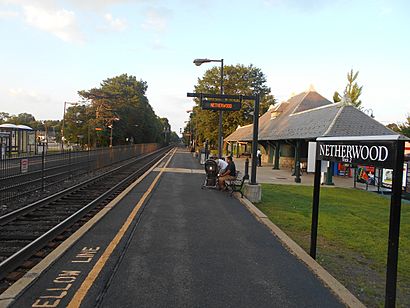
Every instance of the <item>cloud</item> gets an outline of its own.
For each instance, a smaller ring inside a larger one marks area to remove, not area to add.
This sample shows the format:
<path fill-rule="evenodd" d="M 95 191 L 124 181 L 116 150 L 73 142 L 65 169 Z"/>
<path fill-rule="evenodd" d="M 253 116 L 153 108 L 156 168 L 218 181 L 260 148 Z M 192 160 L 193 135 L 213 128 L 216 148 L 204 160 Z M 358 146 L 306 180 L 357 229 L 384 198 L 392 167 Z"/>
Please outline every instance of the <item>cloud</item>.
<path fill-rule="evenodd" d="M 323 0 L 264 0 L 263 3 L 268 6 L 279 6 L 277 5 L 285 6 L 298 9 L 305 11 L 312 11 L 321 9 L 334 4 L 340 0 L 333 1 Z"/>
<path fill-rule="evenodd" d="M 39 101 L 43 98 L 35 91 L 22 89 L 23 88 L 10 88 L 8 91 L 9 96 L 17 98 L 29 99 L 37 101 Z"/>
<path fill-rule="evenodd" d="M 166 49 L 166 47 L 163 43 L 158 37 L 157 39 L 153 40 L 150 45 L 152 49 L 157 50 L 161 50 Z"/>
<path fill-rule="evenodd" d="M 167 29 L 168 21 L 172 14 L 171 10 L 170 10 L 166 8 L 152 8 L 148 10 L 147 10 L 145 14 L 145 20 L 142 25 L 143 30 L 149 30 L 158 32 L 162 32 L 166 30 Z"/>
<path fill-rule="evenodd" d="M 110 6 L 123 4 L 130 3 L 140 2 L 144 2 L 144 0 L 68 0 L 65 2 L 67 2 L 76 7 L 84 9 L 93 10 L 101 10 L 106 8 Z"/>
<path fill-rule="evenodd" d="M 8 18 L 12 18 L 20 16 L 18 15 L 20 14 L 16 11 L 0 11 L 0 19 Z"/>
<path fill-rule="evenodd" d="M 107 30 L 107 29 L 117 31 L 122 31 L 126 29 L 128 27 L 127 23 L 125 19 L 115 18 L 114 19 L 110 13 L 108 13 L 104 15 L 104 18 L 107 24 L 107 26 L 102 29 Z"/>
<path fill-rule="evenodd" d="M 29 5 L 23 5 L 23 9 L 24 21 L 29 25 L 43 31 L 48 32 L 66 42 L 82 42 L 84 39 L 76 24 L 76 17 L 74 12 L 63 9 L 51 9 Z"/>

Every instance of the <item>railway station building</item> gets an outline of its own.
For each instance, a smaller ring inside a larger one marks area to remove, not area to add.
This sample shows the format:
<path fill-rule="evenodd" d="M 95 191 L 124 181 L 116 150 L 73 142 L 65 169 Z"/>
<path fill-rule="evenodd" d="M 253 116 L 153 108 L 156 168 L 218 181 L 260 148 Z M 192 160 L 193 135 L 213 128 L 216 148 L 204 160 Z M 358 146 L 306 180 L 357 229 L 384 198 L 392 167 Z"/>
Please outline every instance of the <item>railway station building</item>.
<path fill-rule="evenodd" d="M 308 155 L 308 142 L 315 141 L 317 137 L 356 136 L 370 136 L 393 135 L 397 134 L 362 111 L 352 106 L 341 103 L 333 103 L 315 91 L 310 90 L 291 97 L 288 101 L 270 107 L 268 111 L 259 118 L 259 130 L 258 141 L 264 163 L 273 164 L 275 169 L 292 169 L 298 159 L 302 169 L 306 168 Z M 230 153 L 237 157 L 251 153 L 251 148 L 253 125 L 251 124 L 236 129 L 232 134 L 225 138 L 225 145 Z"/>

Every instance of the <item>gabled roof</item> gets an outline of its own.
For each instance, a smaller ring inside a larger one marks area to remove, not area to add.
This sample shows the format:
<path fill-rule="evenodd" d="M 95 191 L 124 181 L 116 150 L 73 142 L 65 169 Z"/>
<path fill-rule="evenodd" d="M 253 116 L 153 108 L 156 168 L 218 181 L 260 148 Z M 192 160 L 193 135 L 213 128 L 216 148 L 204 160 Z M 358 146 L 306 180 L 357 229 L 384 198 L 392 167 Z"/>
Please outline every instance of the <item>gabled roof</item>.
<path fill-rule="evenodd" d="M 333 125 L 329 127 L 328 131 L 322 136 L 361 136 L 384 135 L 397 135 L 399 134 L 391 130 L 380 123 L 363 112 L 352 106 L 343 106 L 342 110 L 338 116 L 334 121 Z"/>
<path fill-rule="evenodd" d="M 277 109 L 270 109 L 259 118 L 259 140 L 311 139 L 314 139 L 320 136 L 349 136 L 372 135 L 387 135 L 396 134 L 383 125 L 352 106 L 345 106 L 340 103 L 334 104 L 315 91 L 304 92 L 290 98 L 287 102 L 280 105 L 281 112 L 277 114 Z M 252 141 L 252 125 L 247 126 L 239 128 L 224 140 L 228 141 Z M 276 112 L 275 116 L 271 116 L 272 112 Z"/>

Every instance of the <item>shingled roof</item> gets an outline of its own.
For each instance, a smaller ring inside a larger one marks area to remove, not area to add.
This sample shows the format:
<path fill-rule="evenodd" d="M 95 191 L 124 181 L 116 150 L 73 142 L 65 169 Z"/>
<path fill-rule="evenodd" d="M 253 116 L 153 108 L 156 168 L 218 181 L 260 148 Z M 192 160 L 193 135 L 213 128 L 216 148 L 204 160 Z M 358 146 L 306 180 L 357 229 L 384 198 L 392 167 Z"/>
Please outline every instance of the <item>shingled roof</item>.
<path fill-rule="evenodd" d="M 304 92 L 292 97 L 288 101 L 283 103 L 278 107 L 270 109 L 259 118 L 259 140 L 311 139 L 315 139 L 320 136 L 350 136 L 395 135 L 397 134 L 353 106 L 347 106 L 340 103 L 334 104 L 315 91 Z M 227 141 L 252 141 L 252 125 L 248 125 L 240 128 L 224 139 Z"/>

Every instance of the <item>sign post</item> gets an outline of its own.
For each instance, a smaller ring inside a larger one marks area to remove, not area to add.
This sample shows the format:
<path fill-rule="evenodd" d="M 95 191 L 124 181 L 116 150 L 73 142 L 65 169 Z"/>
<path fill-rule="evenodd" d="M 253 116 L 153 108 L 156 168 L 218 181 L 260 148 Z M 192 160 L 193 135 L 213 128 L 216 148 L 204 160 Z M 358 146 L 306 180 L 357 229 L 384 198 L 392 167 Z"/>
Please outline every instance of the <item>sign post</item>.
<path fill-rule="evenodd" d="M 390 213 L 386 281 L 385 307 L 395 307 L 396 297 L 397 271 L 401 207 L 402 181 L 403 173 L 404 151 L 404 145 L 406 137 L 399 135 L 384 135 L 386 136 L 324 137 L 317 138 L 316 159 L 313 197 L 312 208 L 312 218 L 310 254 L 312 258 L 316 259 L 316 250 L 319 204 L 320 182 L 320 164 L 322 160 L 365 165 L 393 169 L 392 186 L 392 192 L 390 208 Z"/>
<path fill-rule="evenodd" d="M 251 178 L 250 185 L 256 185 L 256 173 L 257 159 L 256 154 L 258 143 L 258 131 L 259 109 L 259 94 L 249 96 L 243 95 L 235 95 L 215 94 L 193 93 L 187 93 L 187 97 L 195 97 L 200 99 L 202 108 L 209 110 L 220 110 L 233 111 L 240 110 L 241 106 L 242 100 L 254 100 L 254 119 L 253 124 L 252 157 L 252 165 Z M 205 99 L 215 99 L 219 101 L 203 100 Z M 233 101 L 226 101 L 228 100 L 235 100 Z"/>

